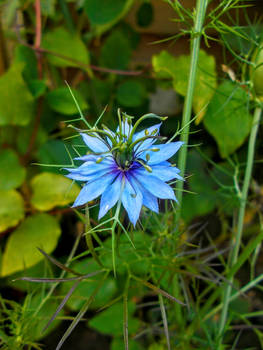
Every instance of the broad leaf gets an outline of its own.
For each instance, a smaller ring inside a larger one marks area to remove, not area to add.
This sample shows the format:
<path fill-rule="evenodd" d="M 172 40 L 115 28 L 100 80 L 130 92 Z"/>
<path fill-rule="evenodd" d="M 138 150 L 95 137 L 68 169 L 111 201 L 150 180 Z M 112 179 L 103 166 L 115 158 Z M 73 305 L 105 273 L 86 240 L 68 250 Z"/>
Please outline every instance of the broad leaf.
<path fill-rule="evenodd" d="M 216 86 L 216 78 L 215 61 L 214 57 L 207 54 L 202 50 L 200 50 L 194 93 L 193 100 L 193 108 L 195 113 L 198 114 L 197 123 L 202 119 L 205 113 L 205 107 L 211 99 L 214 93 Z M 153 67 L 159 78 L 172 78 L 173 80 L 174 89 L 181 95 L 186 96 L 189 77 L 190 63 L 191 59 L 189 55 L 182 55 L 178 57 L 174 57 L 166 51 L 162 51 L 159 55 L 154 55 L 152 61 Z"/>
<path fill-rule="evenodd" d="M 22 73 L 24 64 L 20 63 L 17 63 L 12 65 L 10 69 L 6 73 L 0 77 L 0 125 L 19 125 L 23 126 L 28 124 L 32 118 L 34 113 L 34 101 L 33 97 L 29 91 L 27 86 L 22 77 Z"/>
<path fill-rule="evenodd" d="M 128 65 L 131 55 L 131 47 L 129 42 L 122 32 L 117 30 L 113 32 L 106 40 L 101 50 L 100 64 L 104 67 L 114 69 L 126 69 Z"/>
<path fill-rule="evenodd" d="M 57 244 L 58 239 L 61 233 L 60 226 L 55 218 L 47 214 L 37 214 L 27 217 L 23 222 L 9 237 L 3 254 L 2 269 L 1 275 L 5 276 L 32 266 L 43 259 L 43 255 L 38 251 L 37 247 L 42 248 L 45 252 L 49 254 L 53 251 Z"/>
<path fill-rule="evenodd" d="M 123 303 L 116 303 L 110 307 L 94 317 L 90 322 L 89 320 L 89 326 L 95 329 L 99 332 L 103 334 L 115 335 L 121 335 L 123 331 Z M 139 326 L 139 320 L 131 316 L 135 310 L 135 304 L 129 301 L 128 306 L 128 314 L 129 318 L 128 322 L 129 328 L 129 333 L 133 333 L 136 332 Z"/>
<path fill-rule="evenodd" d="M 67 115 L 77 114 L 79 113 L 75 103 L 72 97 L 68 88 L 66 87 L 60 87 L 49 92 L 46 97 L 47 99 L 48 104 L 52 110 L 53 110 L 59 113 Z M 88 104 L 87 103 L 83 97 L 77 90 L 73 89 L 71 89 L 73 93 L 73 94 L 77 101 L 79 106 L 82 111 L 86 110 L 88 108 Z"/>
<path fill-rule="evenodd" d="M 217 143 L 221 157 L 226 158 L 241 146 L 244 142 L 250 131 L 252 118 L 249 113 L 247 105 L 248 97 L 246 91 L 239 86 L 229 81 L 220 85 L 208 107 L 204 120 L 204 124 L 209 133 L 213 136 Z"/>
<path fill-rule="evenodd" d="M 85 0 L 84 8 L 92 25 L 95 29 L 98 36 L 109 29 L 121 19 L 127 13 L 131 6 L 134 0 L 102 0 L 98 2 L 97 0 Z"/>
<path fill-rule="evenodd" d="M 191 151 L 188 156 L 187 163 L 187 174 L 189 174 L 189 177 L 187 181 L 190 191 L 194 192 L 193 194 L 187 193 L 184 194 L 182 204 L 182 215 L 183 219 L 187 222 L 191 221 L 193 218 L 207 214 L 213 210 L 214 210 L 218 200 L 218 196 L 216 190 L 217 186 L 215 181 L 213 181 L 206 168 L 206 163 L 199 154 L 195 151 Z"/>
<path fill-rule="evenodd" d="M 21 165 L 20 166 L 19 160 L 17 155 L 13 150 L 9 149 L 5 149 L 5 150 L 0 151 L 0 190 L 8 190 L 13 189 L 18 187 L 23 183 L 25 178 L 26 172 L 25 168 Z"/>
<path fill-rule="evenodd" d="M 20 220 L 24 219 L 24 202 L 22 197 L 18 192 L 14 190 L 4 191 L 0 190 L 0 199 L 1 197 L 0 206 L 0 232 L 4 231 L 10 227 L 16 226 Z"/>
<path fill-rule="evenodd" d="M 85 45 L 81 39 L 77 34 L 72 34 L 62 27 L 55 28 L 55 29 L 44 34 L 43 37 L 42 47 L 50 51 L 54 52 L 54 54 L 48 54 L 47 56 L 50 63 L 56 66 L 61 67 L 79 67 L 78 62 L 74 62 L 75 60 L 85 64 L 89 64 L 89 54 L 87 49 Z M 64 58 L 59 55 L 69 58 L 69 59 Z"/>
<path fill-rule="evenodd" d="M 125 6 L 126 0 L 102 0 L 98 2 L 97 0 L 85 0 L 85 4 L 84 8 L 87 14 L 90 21 L 93 25 L 103 25 L 113 21 L 116 18 L 121 14 Z"/>
<path fill-rule="evenodd" d="M 117 100 L 122 106 L 129 107 L 137 107 L 141 105 L 144 101 L 147 95 L 146 96 L 146 91 L 144 85 L 137 81 L 130 80 L 128 81 L 123 82 L 125 83 L 120 84 L 117 90 Z"/>
<path fill-rule="evenodd" d="M 74 202 L 79 193 L 80 189 L 77 184 L 72 184 L 72 181 L 62 175 L 46 172 L 44 172 L 37 175 L 32 179 L 31 184 L 32 189 L 33 193 L 31 200 L 32 205 L 37 209 L 41 211 L 46 211 L 51 209 L 57 206 L 64 206 L 70 203 Z"/>

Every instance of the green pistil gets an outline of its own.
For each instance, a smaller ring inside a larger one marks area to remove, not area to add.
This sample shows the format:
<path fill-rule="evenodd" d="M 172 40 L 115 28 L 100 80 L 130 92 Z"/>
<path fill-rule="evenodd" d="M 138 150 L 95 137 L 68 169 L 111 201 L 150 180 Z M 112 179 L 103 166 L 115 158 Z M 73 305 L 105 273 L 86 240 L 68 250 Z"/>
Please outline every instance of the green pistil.
<path fill-rule="evenodd" d="M 125 142 L 126 143 L 120 143 L 116 151 L 114 152 L 113 153 L 115 159 L 120 168 L 124 170 L 128 170 L 133 160 L 133 152 L 131 147 Z"/>

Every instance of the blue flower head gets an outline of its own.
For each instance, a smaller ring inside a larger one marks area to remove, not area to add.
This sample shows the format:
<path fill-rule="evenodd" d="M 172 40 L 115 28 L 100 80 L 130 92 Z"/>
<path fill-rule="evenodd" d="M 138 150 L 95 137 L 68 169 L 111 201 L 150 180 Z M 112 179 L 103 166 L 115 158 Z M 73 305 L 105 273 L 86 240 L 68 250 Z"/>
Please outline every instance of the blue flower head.
<path fill-rule="evenodd" d="M 91 153 L 75 159 L 85 162 L 77 168 L 68 168 L 69 174 L 65 175 L 71 179 L 84 182 L 84 185 L 72 207 L 77 207 L 95 199 L 101 195 L 99 215 L 99 219 L 103 217 L 117 202 L 121 202 L 128 214 L 130 220 L 134 226 L 139 218 L 140 212 L 143 205 L 158 214 L 158 198 L 176 200 L 173 189 L 166 183 L 173 179 L 183 180 L 179 174 L 180 170 L 168 162 L 167 160 L 175 154 L 184 142 L 159 143 L 165 139 L 159 136 L 159 131 L 161 123 L 152 126 L 139 132 L 136 132 L 138 126 L 144 119 L 149 118 L 166 119 L 150 114 L 141 117 L 132 127 L 132 118 L 124 113 L 119 112 L 119 126 L 115 133 L 106 127 L 101 130 L 95 128 L 79 132 Z"/>

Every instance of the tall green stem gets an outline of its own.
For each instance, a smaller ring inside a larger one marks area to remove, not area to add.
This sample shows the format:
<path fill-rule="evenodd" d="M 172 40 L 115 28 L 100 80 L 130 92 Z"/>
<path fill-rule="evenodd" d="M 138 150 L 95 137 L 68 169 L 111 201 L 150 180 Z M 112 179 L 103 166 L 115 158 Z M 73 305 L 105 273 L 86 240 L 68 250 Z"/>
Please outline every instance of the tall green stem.
<path fill-rule="evenodd" d="M 257 133 L 262 109 L 258 107 L 255 109 L 248 147 L 247 163 L 246 166 L 243 186 L 241 194 L 239 211 L 238 212 L 237 230 L 235 235 L 232 239 L 232 250 L 229 257 L 229 262 L 228 266 L 229 270 L 237 263 L 241 242 L 243 229 L 243 225 L 248 191 L 251 178 L 253 164 L 254 158 L 254 153 Z M 232 285 L 234 277 L 233 274 L 228 277 L 229 282 L 225 288 L 223 300 L 223 306 L 219 326 L 218 338 L 218 342 L 221 342 L 224 329 L 226 323 L 229 305 L 232 289 Z"/>
<path fill-rule="evenodd" d="M 100 260 L 99 257 L 96 252 L 93 245 L 91 227 L 90 222 L 89 209 L 88 204 L 86 204 L 85 209 L 85 230 L 86 234 L 85 236 L 87 245 L 91 254 L 94 259 L 98 264 L 99 265 L 103 267 L 103 265 Z"/>
<path fill-rule="evenodd" d="M 183 114 L 182 125 L 183 131 L 181 135 L 180 140 L 184 142 L 185 145 L 180 149 L 179 154 L 178 167 L 181 171 L 180 175 L 184 177 L 186 161 L 187 153 L 187 148 L 186 146 L 188 142 L 190 122 L 192 108 L 192 104 L 195 84 L 197 68 L 200 46 L 200 41 L 202 33 L 202 29 L 207 6 L 209 0 L 197 0 L 197 4 L 195 16 L 195 20 L 191 43 L 192 43 L 191 54 L 191 60 L 189 76 L 187 92 L 184 105 Z M 177 198 L 179 203 L 176 213 L 176 222 L 178 223 L 180 218 L 181 212 L 182 193 L 183 185 L 183 181 L 178 181 L 176 191 Z"/>

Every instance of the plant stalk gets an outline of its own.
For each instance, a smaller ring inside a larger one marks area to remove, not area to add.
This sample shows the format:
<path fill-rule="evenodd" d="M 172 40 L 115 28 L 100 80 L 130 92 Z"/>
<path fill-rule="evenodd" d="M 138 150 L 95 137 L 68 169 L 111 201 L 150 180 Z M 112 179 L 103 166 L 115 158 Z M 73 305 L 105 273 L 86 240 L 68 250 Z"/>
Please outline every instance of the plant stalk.
<path fill-rule="evenodd" d="M 180 137 L 180 141 L 184 142 L 184 146 L 179 151 L 178 167 L 181 171 L 180 175 L 184 178 L 186 162 L 187 154 L 187 147 L 189 135 L 190 121 L 191 117 L 192 105 L 195 84 L 198 61 L 202 31 L 203 24 L 208 3 L 208 0 L 197 0 L 194 28 L 193 31 L 191 41 L 192 46 L 191 51 L 191 59 L 189 77 L 188 83 L 187 94 L 185 99 L 183 111 L 182 126 L 183 131 Z M 178 180 L 176 188 L 176 195 L 179 203 L 175 217 L 178 226 L 181 213 L 182 196 L 183 182 Z"/>
<path fill-rule="evenodd" d="M 246 205 L 249 186 L 250 183 L 253 165 L 255 148 L 256 138 L 259 125 L 260 117 L 262 112 L 262 108 L 257 107 L 254 113 L 253 122 L 250 134 L 248 148 L 247 162 L 246 166 L 243 186 L 241 194 L 240 203 L 238 214 L 237 226 L 236 235 L 232 239 L 232 250 L 229 257 L 229 271 L 235 265 L 238 259 L 239 252 L 242 238 L 244 217 Z M 234 274 L 231 274 L 228 279 L 229 281 L 225 288 L 223 300 L 222 304 L 223 304 L 221 316 L 219 325 L 218 338 L 219 343 L 222 341 L 222 337 L 226 323 L 230 300 L 231 298 L 232 287 L 234 278 Z"/>

